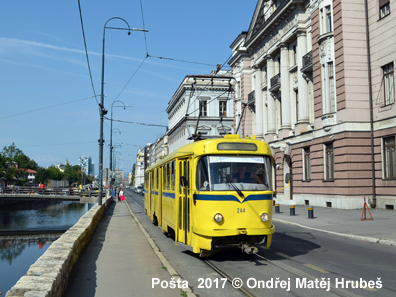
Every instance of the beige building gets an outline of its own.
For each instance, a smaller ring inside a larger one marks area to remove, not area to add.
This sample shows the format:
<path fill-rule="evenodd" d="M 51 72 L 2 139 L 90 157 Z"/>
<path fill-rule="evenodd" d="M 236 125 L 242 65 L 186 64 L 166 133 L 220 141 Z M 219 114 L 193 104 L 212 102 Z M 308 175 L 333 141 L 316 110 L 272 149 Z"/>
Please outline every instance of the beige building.
<path fill-rule="evenodd" d="M 362 208 L 364 196 L 371 202 L 375 202 L 378 208 L 394 209 L 396 202 L 396 123 L 394 75 L 394 66 L 396 59 L 396 0 L 259 0 L 248 30 L 241 33 L 231 45 L 233 56 L 230 62 L 235 80 L 234 91 L 235 130 L 243 136 L 254 135 L 270 144 L 275 160 L 275 189 L 287 186 L 286 180 L 290 175 L 290 187 L 277 193 L 277 200 L 291 200 L 297 204 L 342 208 Z"/>

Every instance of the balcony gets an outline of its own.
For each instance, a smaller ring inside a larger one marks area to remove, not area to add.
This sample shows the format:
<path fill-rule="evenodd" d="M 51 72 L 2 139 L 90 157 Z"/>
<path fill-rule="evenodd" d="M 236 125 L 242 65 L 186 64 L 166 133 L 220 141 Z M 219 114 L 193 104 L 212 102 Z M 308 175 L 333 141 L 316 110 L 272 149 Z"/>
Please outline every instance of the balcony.
<path fill-rule="evenodd" d="M 281 78 L 280 73 L 275 76 L 271 78 L 270 83 L 270 91 L 273 92 L 279 91 L 281 86 Z"/>
<path fill-rule="evenodd" d="M 313 67 L 312 54 L 312 50 L 302 57 L 302 59 L 303 64 L 301 70 L 303 72 L 312 72 Z"/>
<path fill-rule="evenodd" d="M 255 91 L 252 91 L 252 92 L 248 94 L 248 100 L 247 105 L 250 110 L 255 113 Z"/>

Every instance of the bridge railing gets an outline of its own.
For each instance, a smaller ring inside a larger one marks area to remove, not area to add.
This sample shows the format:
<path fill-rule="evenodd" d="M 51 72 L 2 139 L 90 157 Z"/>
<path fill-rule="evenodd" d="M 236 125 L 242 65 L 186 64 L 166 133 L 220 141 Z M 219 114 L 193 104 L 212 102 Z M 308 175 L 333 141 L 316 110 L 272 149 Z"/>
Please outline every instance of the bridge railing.
<path fill-rule="evenodd" d="M 43 195 L 71 196 L 88 197 L 98 197 L 98 190 L 85 190 L 70 188 L 49 188 L 29 187 L 31 186 L 24 187 L 14 186 L 12 187 L 6 187 L 1 189 L 0 194 L 25 194 L 30 195 L 34 194 Z M 105 197 L 106 192 L 103 191 L 101 196 Z"/>

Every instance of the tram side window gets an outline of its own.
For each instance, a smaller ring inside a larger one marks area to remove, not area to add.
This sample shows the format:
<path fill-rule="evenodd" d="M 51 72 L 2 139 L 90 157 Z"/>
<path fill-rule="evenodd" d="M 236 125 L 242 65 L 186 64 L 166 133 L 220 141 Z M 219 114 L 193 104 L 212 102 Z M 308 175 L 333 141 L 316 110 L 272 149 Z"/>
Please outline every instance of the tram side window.
<path fill-rule="evenodd" d="M 167 190 L 170 190 L 170 163 L 168 163 L 166 167 L 167 167 Z"/>
<path fill-rule="evenodd" d="M 147 173 L 145 173 L 145 189 L 148 189 L 149 183 L 149 174 Z"/>
<path fill-rule="evenodd" d="M 175 189 L 175 161 L 172 161 L 171 166 L 171 190 L 174 191 Z"/>
<path fill-rule="evenodd" d="M 158 189 L 158 169 L 159 168 L 155 169 L 155 185 L 154 187 L 157 191 Z"/>
<path fill-rule="evenodd" d="M 183 174 L 182 173 L 182 162 L 179 162 L 179 176 L 180 178 Z M 180 180 L 179 185 L 179 189 L 181 192 L 182 188 L 182 183 Z"/>
<path fill-rule="evenodd" d="M 164 165 L 163 168 L 163 176 L 162 189 L 165 190 L 166 188 L 166 165 Z"/>
<path fill-rule="evenodd" d="M 197 168 L 196 181 L 196 185 L 197 189 L 201 191 L 205 191 L 209 190 L 209 185 L 208 166 L 208 162 L 206 157 L 204 157 L 199 160 Z"/>

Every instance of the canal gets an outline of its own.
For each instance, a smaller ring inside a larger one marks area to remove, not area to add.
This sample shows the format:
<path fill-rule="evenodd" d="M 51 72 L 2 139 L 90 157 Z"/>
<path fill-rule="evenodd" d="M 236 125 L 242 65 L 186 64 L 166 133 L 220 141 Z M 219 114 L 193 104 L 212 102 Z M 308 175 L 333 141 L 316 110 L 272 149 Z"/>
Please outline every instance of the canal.
<path fill-rule="evenodd" d="M 9 289 L 25 274 L 33 263 L 45 252 L 52 242 L 58 239 L 62 233 L 74 225 L 94 204 L 87 204 L 78 202 L 64 201 L 26 201 L 13 204 L 0 205 L 0 293 L 4 296 Z"/>

